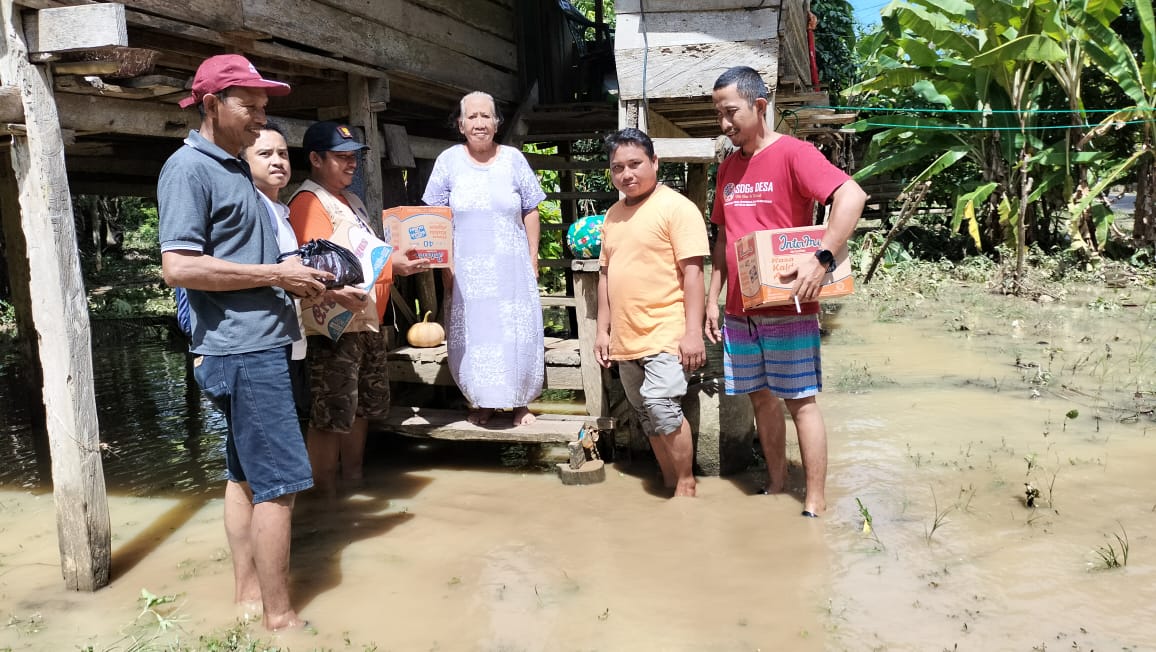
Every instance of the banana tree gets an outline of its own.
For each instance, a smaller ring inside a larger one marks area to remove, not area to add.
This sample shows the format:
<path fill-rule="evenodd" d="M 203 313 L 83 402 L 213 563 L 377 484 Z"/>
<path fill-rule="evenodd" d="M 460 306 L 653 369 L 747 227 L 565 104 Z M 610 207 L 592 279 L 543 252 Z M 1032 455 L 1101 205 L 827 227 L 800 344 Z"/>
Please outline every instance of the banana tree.
<path fill-rule="evenodd" d="M 845 93 L 867 99 L 887 99 L 938 110 L 939 118 L 894 117 L 864 120 L 853 126 L 863 131 L 885 124 L 887 130 L 874 134 L 868 154 L 869 165 L 856 174 L 860 178 L 930 160 L 911 180 L 909 186 L 933 177 L 963 159 L 970 159 L 981 172 L 980 178 L 959 190 L 952 225 L 955 229 L 968 220 L 968 232 L 990 242 L 1013 241 L 1021 253 L 1025 243 L 1027 210 L 1030 198 L 1045 189 L 1031 180 L 1037 153 L 1046 147 L 1035 130 L 1040 94 L 1048 75 L 1048 65 L 1065 59 L 1065 51 L 1043 32 L 1055 15 L 1055 0 L 912 0 L 894 3 L 884 10 L 882 29 L 864 42 L 869 77 Z"/>
<path fill-rule="evenodd" d="M 1131 50 L 1110 26 L 1110 20 L 1116 16 L 1086 12 L 1076 24 L 1075 38 L 1086 41 L 1085 48 L 1091 62 L 1113 80 L 1134 104 L 1109 115 L 1086 135 L 1085 142 L 1128 123 L 1139 125 L 1140 139 L 1134 152 L 1108 169 L 1087 192 L 1073 201 L 1072 212 L 1077 215 L 1097 200 L 1107 188 L 1125 178 L 1132 169 L 1136 170 L 1137 189 L 1133 238 L 1138 247 L 1156 248 L 1156 140 L 1156 20 L 1154 16 L 1152 0 L 1133 0 L 1142 35 L 1143 60 L 1138 61 Z"/>

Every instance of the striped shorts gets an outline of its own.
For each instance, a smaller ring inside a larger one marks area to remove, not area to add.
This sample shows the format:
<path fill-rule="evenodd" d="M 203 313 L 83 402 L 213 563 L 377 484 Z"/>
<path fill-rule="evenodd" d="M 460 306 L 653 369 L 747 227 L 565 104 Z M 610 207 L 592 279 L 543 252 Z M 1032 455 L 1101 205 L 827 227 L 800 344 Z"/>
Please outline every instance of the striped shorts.
<path fill-rule="evenodd" d="M 724 315 L 724 352 L 725 393 L 729 395 L 745 394 L 764 389 L 770 390 L 774 396 L 786 399 L 796 399 L 814 396 L 822 389 L 820 354 L 820 332 L 817 314 L 797 316 L 773 317 L 761 316 L 739 317 Z"/>

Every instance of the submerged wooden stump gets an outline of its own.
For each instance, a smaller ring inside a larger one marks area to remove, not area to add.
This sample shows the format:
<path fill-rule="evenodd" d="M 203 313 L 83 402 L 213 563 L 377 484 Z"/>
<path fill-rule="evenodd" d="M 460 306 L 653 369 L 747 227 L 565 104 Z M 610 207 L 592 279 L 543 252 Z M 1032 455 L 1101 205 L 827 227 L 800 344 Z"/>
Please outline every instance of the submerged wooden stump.
<path fill-rule="evenodd" d="M 578 469 L 572 469 L 568 463 L 557 463 L 556 466 L 559 478 L 564 485 L 586 485 L 599 483 L 605 481 L 605 464 L 600 458 L 584 462 Z"/>

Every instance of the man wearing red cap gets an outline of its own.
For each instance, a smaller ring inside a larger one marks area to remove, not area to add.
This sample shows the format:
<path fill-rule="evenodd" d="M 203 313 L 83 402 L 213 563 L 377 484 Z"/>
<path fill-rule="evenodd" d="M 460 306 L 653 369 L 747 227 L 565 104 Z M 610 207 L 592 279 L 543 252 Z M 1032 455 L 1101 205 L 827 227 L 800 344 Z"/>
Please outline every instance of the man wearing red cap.
<path fill-rule="evenodd" d="M 269 95 L 286 95 L 289 85 L 264 79 L 243 56 L 222 54 L 205 60 L 197 70 L 190 97 L 180 103 L 184 107 L 197 105 L 203 115 L 201 125 L 165 163 L 157 185 L 163 274 L 167 285 L 186 288 L 191 314 L 191 345 L 196 379 L 204 392 L 225 415 L 229 427 L 226 445 L 225 527 L 233 561 L 237 602 L 248 610 L 262 609 L 264 626 L 273 631 L 303 625 L 289 602 L 288 581 L 291 516 L 295 493 L 312 487 L 311 470 L 295 412 L 288 367 L 290 343 L 300 335 L 292 296 L 307 297 L 319 294 L 332 275 L 305 267 L 296 256 L 278 264 L 277 229 L 254 184 L 248 165 L 237 156 L 244 148 L 253 145 L 266 121 L 265 110 Z"/>

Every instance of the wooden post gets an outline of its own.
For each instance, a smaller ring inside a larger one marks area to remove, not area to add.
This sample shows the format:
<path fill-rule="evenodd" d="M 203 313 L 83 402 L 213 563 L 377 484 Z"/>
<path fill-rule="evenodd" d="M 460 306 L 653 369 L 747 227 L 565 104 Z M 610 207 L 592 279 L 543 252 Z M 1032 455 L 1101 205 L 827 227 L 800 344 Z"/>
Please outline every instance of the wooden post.
<path fill-rule="evenodd" d="M 705 216 L 707 209 L 707 201 L 709 186 L 709 165 L 698 163 L 689 163 L 687 173 L 687 187 L 686 195 L 698 208 Z"/>
<path fill-rule="evenodd" d="M 599 273 L 599 260 L 579 260 L 572 260 L 572 267 L 575 289 L 575 308 L 578 325 L 579 347 L 582 381 L 587 413 L 592 416 L 605 416 L 606 410 L 605 389 L 603 379 L 603 370 L 594 357 L 594 347 L 597 334 L 597 298 Z"/>
<path fill-rule="evenodd" d="M 370 146 L 362 163 L 362 175 L 365 185 L 365 205 L 371 218 L 371 225 L 381 235 L 381 214 L 383 207 L 383 187 L 381 157 L 385 154 L 380 147 L 382 140 L 376 113 L 371 105 L 370 79 L 350 73 L 348 78 L 350 121 L 352 125 L 361 127 L 364 131 L 365 143 Z"/>
<path fill-rule="evenodd" d="M 29 62 L 20 13 L 10 0 L 0 2 L 3 22 L 4 44 L 0 73 L 4 83 L 20 87 L 25 120 L 25 133 L 13 133 L 12 159 L 18 185 L 23 228 L 27 242 L 36 244 L 28 250 L 31 287 L 35 289 L 32 305 L 33 320 L 41 342 L 39 349 L 42 369 L 62 571 L 67 588 L 91 591 L 107 585 L 109 580 L 111 536 L 94 395 L 89 320 L 85 292 L 79 264 L 60 125 L 48 74 Z"/>

